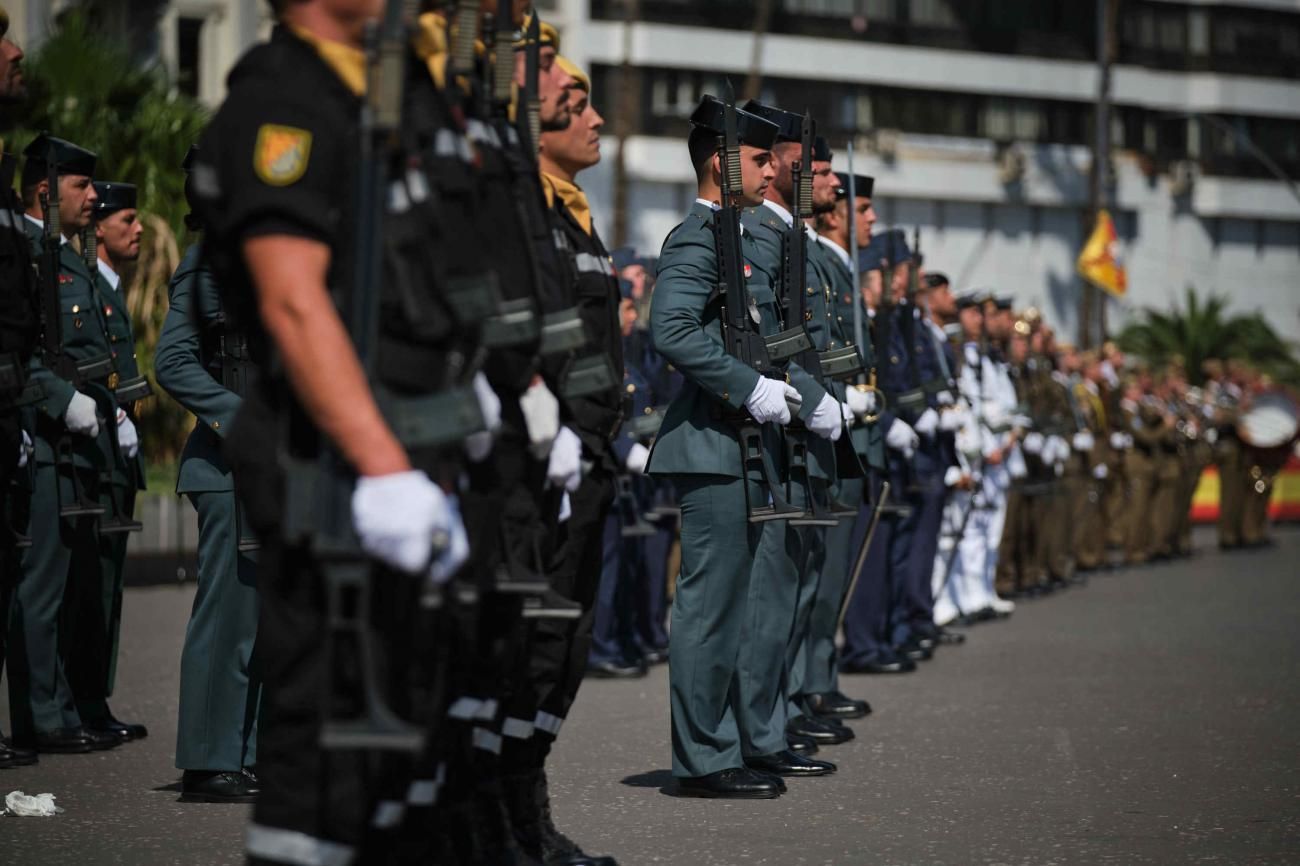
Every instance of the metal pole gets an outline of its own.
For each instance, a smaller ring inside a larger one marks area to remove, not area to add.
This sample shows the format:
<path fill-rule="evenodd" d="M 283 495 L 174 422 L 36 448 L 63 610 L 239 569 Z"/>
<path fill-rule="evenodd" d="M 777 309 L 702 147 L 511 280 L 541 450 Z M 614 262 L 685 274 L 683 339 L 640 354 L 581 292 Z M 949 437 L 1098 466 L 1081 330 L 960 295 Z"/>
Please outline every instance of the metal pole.
<path fill-rule="evenodd" d="M 849 180 L 847 208 L 849 228 L 849 244 L 850 264 L 853 286 L 852 292 L 854 340 L 859 352 L 863 352 L 864 340 L 864 326 L 862 310 L 861 285 L 859 255 L 856 234 L 856 191 L 853 137 L 850 136 L 847 147 L 847 168 Z"/>
<path fill-rule="evenodd" d="M 616 248 L 627 244 L 628 235 L 629 183 L 626 159 L 627 146 L 637 120 L 638 103 L 637 94 L 637 77 L 632 64 L 633 41 L 632 34 L 633 25 L 639 18 L 639 0 L 624 0 L 623 45 L 623 55 L 618 74 L 618 99 L 616 132 L 619 138 L 619 145 L 615 157 L 613 169 L 613 241 Z"/>

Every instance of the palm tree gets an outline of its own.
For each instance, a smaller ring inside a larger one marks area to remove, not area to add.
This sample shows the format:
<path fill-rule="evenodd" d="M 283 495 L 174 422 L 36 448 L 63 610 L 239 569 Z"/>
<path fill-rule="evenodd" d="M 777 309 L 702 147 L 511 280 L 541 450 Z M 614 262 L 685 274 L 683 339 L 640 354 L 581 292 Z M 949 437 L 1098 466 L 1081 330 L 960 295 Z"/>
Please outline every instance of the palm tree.
<path fill-rule="evenodd" d="M 1203 302 L 1189 285 L 1186 291 L 1184 308 L 1166 312 L 1148 308 L 1143 311 L 1143 320 L 1127 325 L 1116 339 L 1121 348 L 1159 367 L 1176 358 L 1181 359 L 1194 383 L 1200 384 L 1203 378 L 1202 363 L 1209 359 L 1241 359 L 1278 380 L 1294 384 L 1300 383 L 1300 364 L 1295 347 L 1279 335 L 1259 312 L 1229 317 L 1225 313 L 1228 301 L 1223 297 L 1212 295 Z"/>
<path fill-rule="evenodd" d="M 183 238 L 185 205 L 181 162 L 208 120 L 200 104 L 174 91 L 160 68 L 141 68 L 123 47 L 93 32 L 81 13 L 62 16 L 58 29 L 25 64 L 29 85 L 29 98 L 19 113 L 8 146 L 18 152 L 42 130 L 77 143 L 98 153 L 97 173 L 100 178 L 133 183 L 138 187 L 140 217 L 145 227 L 141 257 L 133 272 L 126 275 L 128 303 L 137 340 L 137 352 L 142 372 L 152 377 L 154 350 L 167 309 L 167 281 L 179 262 L 178 238 Z M 177 404 L 165 398 L 152 398 L 142 407 L 141 430 L 151 460 L 171 461 L 178 455 L 192 420 Z"/>

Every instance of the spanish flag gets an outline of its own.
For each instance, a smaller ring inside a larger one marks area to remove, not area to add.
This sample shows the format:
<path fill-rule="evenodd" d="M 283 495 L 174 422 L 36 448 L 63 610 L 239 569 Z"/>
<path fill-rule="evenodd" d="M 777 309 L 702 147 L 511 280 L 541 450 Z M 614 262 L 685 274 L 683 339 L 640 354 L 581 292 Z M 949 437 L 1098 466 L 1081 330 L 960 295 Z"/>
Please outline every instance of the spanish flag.
<path fill-rule="evenodd" d="M 1095 227 L 1078 258 L 1076 265 L 1079 274 L 1099 288 L 1116 297 L 1123 297 L 1126 293 L 1127 281 L 1125 269 L 1119 255 L 1119 243 L 1113 220 L 1108 210 L 1102 209 L 1098 214 Z"/>

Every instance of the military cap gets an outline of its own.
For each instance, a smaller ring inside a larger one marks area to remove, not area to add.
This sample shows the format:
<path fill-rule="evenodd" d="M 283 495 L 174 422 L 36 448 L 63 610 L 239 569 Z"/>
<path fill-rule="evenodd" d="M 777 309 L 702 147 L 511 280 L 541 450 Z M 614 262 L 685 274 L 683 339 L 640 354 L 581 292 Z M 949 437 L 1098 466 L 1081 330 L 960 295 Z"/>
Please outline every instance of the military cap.
<path fill-rule="evenodd" d="M 823 136 L 817 135 L 814 139 L 812 154 L 812 160 L 819 162 L 831 162 L 833 157 L 832 151 L 828 141 Z"/>
<path fill-rule="evenodd" d="M 591 91 L 591 82 L 589 76 L 578 66 L 566 57 L 557 54 L 556 61 L 557 65 L 567 74 L 574 79 L 576 87 L 589 94 Z"/>
<path fill-rule="evenodd" d="M 95 217 L 102 217 L 121 210 L 137 208 L 137 189 L 135 185 L 121 182 L 97 181 L 93 183 L 98 199 L 94 206 Z"/>
<path fill-rule="evenodd" d="M 762 118 L 778 126 L 777 142 L 797 142 L 801 141 L 804 116 L 778 108 L 766 105 L 756 100 L 751 99 L 743 106 L 743 110 Z"/>
<path fill-rule="evenodd" d="M 643 264 L 634 247 L 630 246 L 623 246 L 612 251 L 611 256 L 615 269 L 619 271 L 636 264 Z"/>
<path fill-rule="evenodd" d="M 880 236 L 884 254 L 884 258 L 892 267 L 912 260 L 912 253 L 907 243 L 905 230 L 901 228 L 894 228 L 883 232 Z"/>
<path fill-rule="evenodd" d="M 950 281 L 946 274 L 937 271 L 926 274 L 923 281 L 925 289 L 934 289 L 944 285 L 949 285 Z"/>
<path fill-rule="evenodd" d="M 778 139 L 778 125 L 743 109 L 736 108 L 737 135 L 740 143 L 769 151 Z M 725 103 L 715 97 L 706 94 L 690 118 L 691 125 L 720 135 L 724 135 L 724 121 Z"/>
<path fill-rule="evenodd" d="M 997 309 L 1001 311 L 1007 311 L 1013 309 L 1013 300 L 1011 296 L 996 296 L 992 298 L 992 300 Z"/>
<path fill-rule="evenodd" d="M 547 21 L 539 21 L 539 46 L 552 46 L 557 52 L 560 50 L 561 40 L 557 29 Z M 534 13 L 530 12 L 525 18 L 523 26 L 518 33 L 513 44 L 514 50 L 521 50 L 527 47 L 528 40 L 526 35 Z"/>
<path fill-rule="evenodd" d="M 884 234 L 874 234 L 866 248 L 859 252 L 859 263 L 861 271 L 881 270 L 888 255 L 888 242 Z"/>
<path fill-rule="evenodd" d="M 854 174 L 853 178 L 854 194 L 859 197 L 873 197 L 874 178 L 866 175 Z M 841 172 L 836 174 L 838 179 L 837 199 L 846 198 L 849 191 L 849 174 Z"/>
<path fill-rule="evenodd" d="M 96 154 L 70 142 L 42 133 L 23 152 L 25 159 L 22 178 L 22 187 L 31 187 L 48 176 L 49 161 L 53 159 L 58 175 L 70 175 L 93 176 L 97 158 Z"/>
<path fill-rule="evenodd" d="M 961 310 L 969 308 L 978 308 L 982 306 L 983 297 L 979 291 L 969 291 L 958 296 L 954 299 L 957 310 Z"/>

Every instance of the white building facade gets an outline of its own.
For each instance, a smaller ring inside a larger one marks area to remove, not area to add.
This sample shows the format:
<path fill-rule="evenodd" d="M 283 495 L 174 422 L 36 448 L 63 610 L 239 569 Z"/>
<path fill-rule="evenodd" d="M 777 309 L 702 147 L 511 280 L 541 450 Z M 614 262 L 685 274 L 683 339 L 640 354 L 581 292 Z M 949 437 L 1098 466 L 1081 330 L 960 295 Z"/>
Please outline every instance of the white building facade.
<path fill-rule="evenodd" d="M 757 58 L 762 98 L 795 111 L 810 109 L 836 150 L 836 168 L 846 169 L 845 144 L 854 140 L 857 171 L 875 176 L 879 227 L 919 228 L 928 267 L 948 273 L 958 289 L 986 287 L 1014 294 L 1020 305 L 1036 305 L 1066 336 L 1077 333 L 1081 283 L 1073 265 L 1088 231 L 1093 104 L 1098 88 L 1094 3 L 1033 0 L 773 0 L 774 14 L 762 39 L 752 33 L 757 0 L 537 0 L 544 16 L 561 29 L 564 53 L 593 74 L 596 104 L 609 121 L 602 164 L 584 177 L 599 228 L 612 246 L 617 129 L 625 128 L 626 240 L 652 255 L 693 200 L 693 179 L 685 149 L 686 117 L 704 92 L 718 92 L 725 76 L 741 91 Z M 1281 333 L 1300 342 L 1300 190 L 1273 173 L 1300 179 L 1300 0 L 1118 0 L 1112 96 L 1113 201 L 1130 283 L 1128 297 L 1106 307 L 1112 331 L 1141 306 L 1169 308 L 1187 289 L 1226 295 L 1236 310 L 1262 310 Z M 266 0 L 98 0 L 103 26 L 134 30 L 138 49 L 164 64 L 180 88 L 214 107 L 223 95 L 225 74 L 246 47 L 269 31 Z M 71 0 L 7 0 L 18 38 L 38 42 L 53 9 L 73 5 Z"/>

